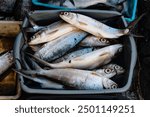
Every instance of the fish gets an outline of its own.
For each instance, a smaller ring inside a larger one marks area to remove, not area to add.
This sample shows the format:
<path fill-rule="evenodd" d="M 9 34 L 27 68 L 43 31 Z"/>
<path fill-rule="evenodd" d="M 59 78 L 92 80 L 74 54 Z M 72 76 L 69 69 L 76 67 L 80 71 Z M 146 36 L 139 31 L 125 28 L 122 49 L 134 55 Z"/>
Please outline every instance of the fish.
<path fill-rule="evenodd" d="M 44 44 L 39 44 L 35 45 L 30 45 L 31 50 L 35 52 L 39 50 Z"/>
<path fill-rule="evenodd" d="M 5 72 L 12 66 L 14 62 L 13 55 L 13 51 L 9 51 L 5 53 L 0 56 L 0 75 L 1 75 Z"/>
<path fill-rule="evenodd" d="M 34 77 L 34 78 L 24 74 L 19 74 L 25 77 L 24 78 L 32 81 L 40 84 L 41 88 L 45 88 L 56 89 L 64 89 L 64 86 L 61 84 L 54 81 L 51 81 L 51 80 L 44 77 L 38 76 L 39 77 Z M 42 69 L 38 64 L 31 59 L 32 58 L 27 57 L 27 59 L 29 63 L 27 64 L 30 64 L 33 69 L 36 70 Z M 28 65 L 27 68 L 28 70 L 32 70 Z"/>
<path fill-rule="evenodd" d="M 41 49 L 39 51 L 35 52 L 35 56 L 36 56 L 42 59 L 50 62 L 51 61 L 61 57 L 62 56 L 68 51 L 78 44 L 81 41 L 88 35 L 88 33 L 80 30 L 77 30 L 70 32 L 66 34 L 51 42 L 49 42 L 43 45 Z"/>
<path fill-rule="evenodd" d="M 115 5 L 117 5 L 123 2 L 124 1 L 126 0 L 62 0 L 58 1 L 54 0 L 49 0 L 48 4 L 51 4 L 59 6 L 63 6 L 63 7 L 76 9 L 77 8 L 86 8 L 93 5 L 100 4 L 104 4 L 110 6 L 115 7 Z"/>
<path fill-rule="evenodd" d="M 119 75 L 125 72 L 125 69 L 122 67 L 116 64 L 109 64 L 104 66 L 101 68 L 106 69 L 114 69 L 116 71 L 117 75 Z"/>
<path fill-rule="evenodd" d="M 84 48 L 73 51 L 65 55 L 60 58 L 59 58 L 52 62 L 54 63 L 58 63 L 63 61 L 70 60 L 72 59 L 80 56 L 93 51 L 96 50 L 95 48 L 91 47 L 87 48 Z"/>
<path fill-rule="evenodd" d="M 127 28 L 123 29 L 119 29 L 111 27 L 97 20 L 85 15 L 77 13 L 69 12 L 60 12 L 60 18 L 76 27 L 89 33 L 97 37 L 102 38 L 112 39 L 116 39 L 120 37 L 125 35 L 129 35 L 131 31 L 132 29 L 133 31 L 133 28 L 137 23 L 144 15 L 142 15 L 134 21 L 131 23 L 130 24 Z"/>
<path fill-rule="evenodd" d="M 90 71 L 75 69 L 70 69 L 66 68 L 64 69 L 58 69 L 42 70 L 43 69 L 37 70 L 18 70 L 17 73 L 21 73 L 27 75 L 31 75 L 33 78 L 37 76 L 41 76 L 46 77 L 50 79 L 56 80 L 56 81 L 60 82 L 66 86 L 72 87 L 76 89 L 83 90 L 95 90 L 112 89 L 116 89 L 118 85 L 113 81 L 108 78 L 102 76 L 96 75 L 98 74 L 93 73 Z"/>
<path fill-rule="evenodd" d="M 48 67 L 53 68 L 68 68 L 85 69 L 94 69 L 101 66 L 106 64 L 109 63 L 116 54 L 122 52 L 123 46 L 122 44 L 117 44 L 109 46 L 108 46 L 101 49 L 98 49 L 89 53 L 83 55 L 72 59 L 72 60 L 63 61 L 58 63 L 49 63 L 35 56 L 32 56 L 34 55 L 28 53 L 28 55 L 36 60 L 42 64 Z"/>
<path fill-rule="evenodd" d="M 81 46 L 86 47 L 93 47 L 98 46 L 102 47 L 105 46 L 110 45 L 111 42 L 107 39 L 103 38 L 99 38 L 92 35 L 90 35 L 88 36 L 78 44 Z"/>
<path fill-rule="evenodd" d="M 53 40 L 58 39 L 58 37 L 62 36 L 67 33 L 77 29 L 77 28 L 69 24 L 62 21 L 58 21 L 42 29 L 36 33 L 31 37 L 31 42 L 30 40 L 29 45 L 35 45 L 44 43 L 49 42 Z"/>

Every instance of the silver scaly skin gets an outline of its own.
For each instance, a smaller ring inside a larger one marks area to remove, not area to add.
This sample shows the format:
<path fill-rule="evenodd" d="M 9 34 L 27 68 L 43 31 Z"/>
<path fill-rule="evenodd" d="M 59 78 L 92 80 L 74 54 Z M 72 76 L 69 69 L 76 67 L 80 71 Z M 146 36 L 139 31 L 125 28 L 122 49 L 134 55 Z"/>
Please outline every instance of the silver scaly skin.
<path fill-rule="evenodd" d="M 61 57 L 62 56 L 68 51 L 78 44 L 81 41 L 86 37 L 88 33 L 85 32 L 80 30 L 77 30 L 70 32 L 62 36 L 55 40 L 50 42 L 43 45 L 41 49 L 38 49 L 40 50 L 36 52 L 35 55 L 36 56 L 42 59 L 47 61 L 51 61 Z"/>
<path fill-rule="evenodd" d="M 74 51 L 65 55 L 60 58 L 59 58 L 52 63 L 58 63 L 64 61 L 71 60 L 72 59 L 80 56 L 86 54 L 95 50 L 95 49 L 91 47 L 92 48 L 85 48 Z"/>
<path fill-rule="evenodd" d="M 12 66 L 13 62 L 13 52 L 11 51 L 9 52 L 8 52 L 0 56 L 0 75 L 4 73 L 6 71 L 7 71 L 8 68 Z"/>
<path fill-rule="evenodd" d="M 52 41 L 56 39 L 61 36 L 62 36 L 67 33 L 71 32 L 72 31 L 77 29 L 73 26 L 62 21 L 57 21 L 59 22 L 56 22 L 50 25 L 36 33 L 31 37 L 31 42 L 30 40 L 29 45 L 35 45 L 44 43 Z"/>
<path fill-rule="evenodd" d="M 85 90 L 103 90 L 104 88 L 107 89 L 113 89 L 117 88 L 117 84 L 113 81 L 108 78 L 107 78 L 103 76 L 99 76 L 96 72 L 83 70 L 73 69 L 59 69 L 43 70 L 42 69 L 35 71 L 36 70 L 26 71 L 22 71 L 24 70 L 19 71 L 23 74 L 30 75 L 32 75 L 33 79 L 36 76 L 40 75 L 41 76 L 46 77 L 50 79 L 56 80 L 67 86 L 72 87 L 76 89 Z"/>
<path fill-rule="evenodd" d="M 128 34 L 130 30 L 128 28 L 126 29 L 118 29 L 105 25 L 107 24 L 102 23 L 99 21 L 87 16 L 81 14 L 70 12 L 61 12 L 60 15 L 61 18 L 65 21 L 80 29 L 85 31 L 95 36 L 100 38 L 104 38 L 113 39 L 118 38 L 124 35 L 127 35 Z"/>
<path fill-rule="evenodd" d="M 97 46 L 101 47 L 106 46 L 111 44 L 111 43 L 108 39 L 100 38 L 96 37 L 92 35 L 91 35 L 87 37 L 82 41 L 81 41 L 79 45 L 81 46 L 88 47 L 93 47 Z"/>
<path fill-rule="evenodd" d="M 119 44 L 114 44 L 116 45 L 110 45 L 112 46 L 105 47 L 101 49 L 98 49 L 89 53 L 83 55 L 72 59 L 72 60 L 63 61 L 59 63 L 49 63 L 37 57 L 30 54 L 27 55 L 29 55 L 42 64 L 43 64 L 49 67 L 54 68 L 68 68 L 85 69 L 94 69 L 101 66 L 109 63 L 113 58 L 116 54 L 122 52 L 123 45 Z"/>

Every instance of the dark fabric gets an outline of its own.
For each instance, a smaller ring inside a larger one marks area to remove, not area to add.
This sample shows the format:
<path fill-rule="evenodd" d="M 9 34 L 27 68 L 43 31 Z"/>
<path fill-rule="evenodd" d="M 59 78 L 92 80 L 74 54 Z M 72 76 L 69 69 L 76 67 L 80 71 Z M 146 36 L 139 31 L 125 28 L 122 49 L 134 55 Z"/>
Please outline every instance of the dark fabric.
<path fill-rule="evenodd" d="M 141 15 L 143 13 L 147 13 L 147 14 L 142 20 L 139 25 L 139 31 L 143 36 L 144 34 L 144 38 L 138 40 L 138 50 L 140 59 L 141 69 L 140 80 L 141 88 L 144 99 L 150 99 L 150 0 L 139 0 L 138 11 L 139 11 L 139 15 Z"/>

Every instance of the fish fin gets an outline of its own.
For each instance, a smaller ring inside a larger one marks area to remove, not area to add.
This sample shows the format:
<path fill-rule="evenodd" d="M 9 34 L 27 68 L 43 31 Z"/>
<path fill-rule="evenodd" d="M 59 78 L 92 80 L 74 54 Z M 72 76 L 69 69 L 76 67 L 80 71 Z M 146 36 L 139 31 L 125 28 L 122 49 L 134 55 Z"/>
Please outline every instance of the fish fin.
<path fill-rule="evenodd" d="M 29 22 L 35 31 L 39 31 L 41 29 L 45 27 L 41 26 L 40 26 L 36 24 L 34 19 L 29 15 L 27 11 L 23 12 L 25 13 L 25 15 L 27 18 Z"/>
<path fill-rule="evenodd" d="M 57 32 L 58 30 L 59 29 L 55 30 L 51 32 L 47 33 L 49 34 L 52 34 Z"/>
<path fill-rule="evenodd" d="M 107 52 L 105 53 L 104 53 L 99 56 L 104 57 L 105 57 L 109 55 L 111 53 Z"/>
<path fill-rule="evenodd" d="M 75 7 L 75 3 L 74 0 L 68 0 L 74 5 Z"/>
<path fill-rule="evenodd" d="M 13 69 L 13 71 L 22 76 L 30 80 L 34 80 L 32 79 L 35 77 L 31 76 L 25 74 L 20 70 Z"/>
<path fill-rule="evenodd" d="M 21 29 L 23 30 L 27 33 L 28 32 L 32 33 L 36 33 L 37 31 L 36 32 L 34 28 L 25 27 Z"/>
<path fill-rule="evenodd" d="M 76 58 L 72 60 L 77 61 L 83 60 L 84 59 L 80 57 L 76 57 Z"/>
<path fill-rule="evenodd" d="M 80 25 L 88 26 L 87 25 L 89 24 L 83 23 L 85 22 L 78 21 Z"/>
<path fill-rule="evenodd" d="M 129 29 L 129 33 L 131 33 L 131 30 L 132 32 L 135 27 L 139 22 L 147 13 L 143 13 L 143 14 L 133 21 L 128 25 L 127 29 Z"/>
<path fill-rule="evenodd" d="M 99 76 L 96 71 L 92 71 L 91 73 L 92 75 Z"/>
<path fill-rule="evenodd" d="M 36 60 L 40 63 L 46 66 L 51 68 L 51 64 L 35 56 L 29 53 L 26 53 L 26 54 Z"/>
<path fill-rule="evenodd" d="M 38 71 L 32 70 L 25 70 L 19 69 L 21 70 L 13 69 L 12 70 L 21 75 L 25 77 L 31 75 L 31 78 L 33 78 L 37 76 Z"/>

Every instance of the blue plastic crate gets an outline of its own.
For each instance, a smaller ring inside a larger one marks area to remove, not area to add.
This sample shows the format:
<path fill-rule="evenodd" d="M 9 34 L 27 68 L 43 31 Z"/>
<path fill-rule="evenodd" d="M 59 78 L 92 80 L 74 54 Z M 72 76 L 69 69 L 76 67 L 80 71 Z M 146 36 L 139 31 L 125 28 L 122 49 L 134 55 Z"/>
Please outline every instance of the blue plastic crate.
<path fill-rule="evenodd" d="M 137 4 L 138 0 L 127 0 L 128 4 L 128 7 L 126 13 L 127 15 L 128 13 L 129 17 L 125 17 L 125 19 L 127 22 L 131 22 L 132 21 L 136 18 L 136 14 Z M 32 0 L 32 3 L 37 6 L 41 6 L 44 7 L 57 9 L 64 10 L 71 10 L 73 9 L 58 6 L 51 4 L 49 4 L 43 3 L 38 0 Z"/>
<path fill-rule="evenodd" d="M 138 0 L 129 0 L 127 1 L 128 3 L 128 10 L 126 14 L 130 15 L 128 16 L 130 17 L 125 17 L 125 19 L 128 23 L 129 22 L 133 21 L 136 17 L 136 13 Z"/>

